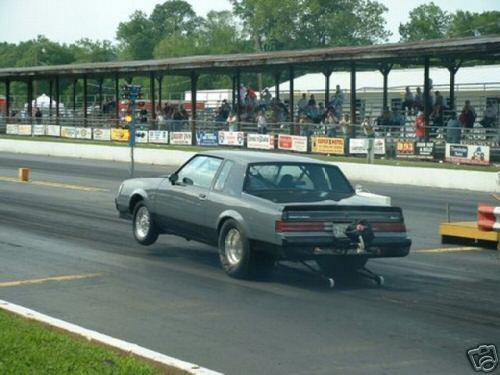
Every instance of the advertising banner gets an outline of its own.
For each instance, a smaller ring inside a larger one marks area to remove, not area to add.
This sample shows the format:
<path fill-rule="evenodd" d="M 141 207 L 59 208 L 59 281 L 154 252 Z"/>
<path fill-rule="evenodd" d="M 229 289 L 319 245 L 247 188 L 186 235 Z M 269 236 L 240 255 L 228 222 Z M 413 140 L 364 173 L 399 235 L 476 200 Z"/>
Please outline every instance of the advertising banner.
<path fill-rule="evenodd" d="M 44 136 L 45 134 L 46 126 L 41 124 L 35 124 L 37 125 L 33 125 L 33 135 L 38 136 Z"/>
<path fill-rule="evenodd" d="M 396 147 L 396 157 L 400 158 L 415 159 L 434 159 L 434 155 L 435 145 L 433 142 L 397 142 Z"/>
<path fill-rule="evenodd" d="M 68 138 L 76 138 L 76 128 L 74 127 L 61 126 L 61 137 Z"/>
<path fill-rule="evenodd" d="M 47 129 L 47 135 L 49 136 L 60 137 L 60 133 L 61 131 L 60 126 L 54 125 L 48 125 L 46 131 Z"/>
<path fill-rule="evenodd" d="M 278 148 L 280 149 L 294 151 L 303 152 L 307 152 L 307 137 L 303 136 L 299 136 L 285 135 L 280 134 L 278 140 Z"/>
<path fill-rule="evenodd" d="M 144 130 L 136 130 L 136 138 L 135 136 L 136 143 L 148 143 L 148 131 Z"/>
<path fill-rule="evenodd" d="M 6 134 L 11 135 L 17 135 L 18 133 L 18 125 L 16 124 L 6 124 Z"/>
<path fill-rule="evenodd" d="M 92 139 L 92 129 L 90 128 L 78 127 L 76 128 L 75 129 L 75 138 L 80 139 Z"/>
<path fill-rule="evenodd" d="M 129 133 L 128 129 L 116 128 L 112 128 L 111 131 L 111 140 L 115 141 L 119 141 L 126 142 L 129 140 Z"/>
<path fill-rule="evenodd" d="M 486 165 L 490 164 L 490 146 L 472 145 L 450 144 L 446 143 L 446 148 L 445 159 L 447 162 L 467 164 Z"/>
<path fill-rule="evenodd" d="M 218 145 L 218 133 L 216 132 L 212 132 L 198 131 L 196 134 L 196 144 L 202 146 L 214 146 Z"/>
<path fill-rule="evenodd" d="M 111 131 L 110 129 L 94 128 L 93 131 L 93 138 L 94 140 L 103 141 L 109 141 L 111 138 Z"/>
<path fill-rule="evenodd" d="M 150 130 L 148 134 L 149 143 L 151 143 L 168 144 L 169 142 L 169 133 L 168 131 L 160 130 Z"/>
<path fill-rule="evenodd" d="M 344 154 L 344 138 L 316 137 L 312 137 L 312 152 L 319 153 L 331 154 L 342 155 Z"/>
<path fill-rule="evenodd" d="M 190 132 L 171 132 L 170 135 L 170 144 L 181 145 L 191 145 L 192 143 L 192 133 Z"/>
<path fill-rule="evenodd" d="M 254 149 L 258 149 L 271 150 L 275 148 L 274 141 L 274 135 L 260 134 L 247 134 L 247 148 Z"/>
<path fill-rule="evenodd" d="M 219 144 L 221 145 L 238 146 L 243 146 L 244 144 L 244 132 L 235 132 L 223 131 L 219 131 Z"/>
<path fill-rule="evenodd" d="M 368 145 L 369 139 L 365 138 L 354 139 L 349 139 L 349 154 L 367 154 L 368 150 Z M 373 141 L 374 155 L 385 155 L 386 151 L 385 144 L 385 139 L 381 138 L 374 138 Z"/>
<path fill-rule="evenodd" d="M 30 136 L 32 133 L 32 126 L 30 125 L 25 125 L 19 124 L 18 127 L 18 135 Z"/>

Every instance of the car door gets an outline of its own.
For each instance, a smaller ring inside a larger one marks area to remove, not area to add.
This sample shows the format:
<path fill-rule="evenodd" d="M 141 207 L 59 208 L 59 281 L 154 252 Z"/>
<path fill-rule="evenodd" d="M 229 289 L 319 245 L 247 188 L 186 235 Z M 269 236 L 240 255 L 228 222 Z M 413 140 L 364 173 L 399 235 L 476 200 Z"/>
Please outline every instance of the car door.
<path fill-rule="evenodd" d="M 160 184 L 155 203 L 160 224 L 166 231 L 193 239 L 204 241 L 206 240 L 206 218 L 205 213 L 208 206 L 207 202 L 211 185 L 216 174 L 222 163 L 222 159 L 210 156 L 202 155 L 198 155 L 193 158 L 178 171 L 176 173 L 176 179 L 166 179 Z"/>

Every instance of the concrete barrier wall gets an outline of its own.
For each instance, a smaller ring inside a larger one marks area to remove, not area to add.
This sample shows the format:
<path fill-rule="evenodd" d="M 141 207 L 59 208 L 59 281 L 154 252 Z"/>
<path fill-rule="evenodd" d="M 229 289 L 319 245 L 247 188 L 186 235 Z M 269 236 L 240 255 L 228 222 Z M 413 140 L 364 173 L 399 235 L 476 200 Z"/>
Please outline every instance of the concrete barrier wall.
<path fill-rule="evenodd" d="M 500 172 L 487 172 L 430 168 L 416 168 L 335 162 L 351 180 L 373 182 L 444 188 L 461 189 L 486 192 L 500 192 Z M 126 162 L 130 161 L 130 149 L 126 147 L 117 147 L 102 145 L 92 145 L 21 140 L 14 140 L 0 139 L 0 151 L 5 152 L 78 158 L 117 161 Z M 166 165 L 180 165 L 194 154 L 195 152 L 171 150 L 135 148 L 135 160 L 139 163 Z"/>

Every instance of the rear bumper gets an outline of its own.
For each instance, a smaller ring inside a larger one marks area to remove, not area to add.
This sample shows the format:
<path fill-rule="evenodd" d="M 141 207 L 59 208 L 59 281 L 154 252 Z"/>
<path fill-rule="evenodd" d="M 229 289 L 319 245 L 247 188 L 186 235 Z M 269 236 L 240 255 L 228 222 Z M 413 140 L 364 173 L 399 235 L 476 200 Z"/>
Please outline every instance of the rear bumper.
<path fill-rule="evenodd" d="M 283 259 L 296 260 L 312 260 L 318 257 L 356 255 L 372 258 L 399 257 L 403 257 L 409 254 L 412 241 L 408 238 L 377 238 L 364 249 L 360 249 L 358 245 L 352 243 L 347 240 L 337 240 L 335 242 L 331 239 L 286 238 L 282 240 L 282 244 L 271 248 L 263 248 L 264 251 L 271 252 Z"/>

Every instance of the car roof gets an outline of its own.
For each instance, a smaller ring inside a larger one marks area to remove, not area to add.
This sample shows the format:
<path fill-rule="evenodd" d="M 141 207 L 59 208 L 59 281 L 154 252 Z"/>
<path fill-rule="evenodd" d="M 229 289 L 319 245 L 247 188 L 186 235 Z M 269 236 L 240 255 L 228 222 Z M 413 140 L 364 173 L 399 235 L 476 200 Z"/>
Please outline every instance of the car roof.
<path fill-rule="evenodd" d="M 261 162 L 294 162 L 327 164 L 319 160 L 306 157 L 289 154 L 270 152 L 251 151 L 241 150 L 211 150 L 213 151 L 201 152 L 198 154 L 213 156 L 232 160 L 240 164 L 245 164 Z"/>

